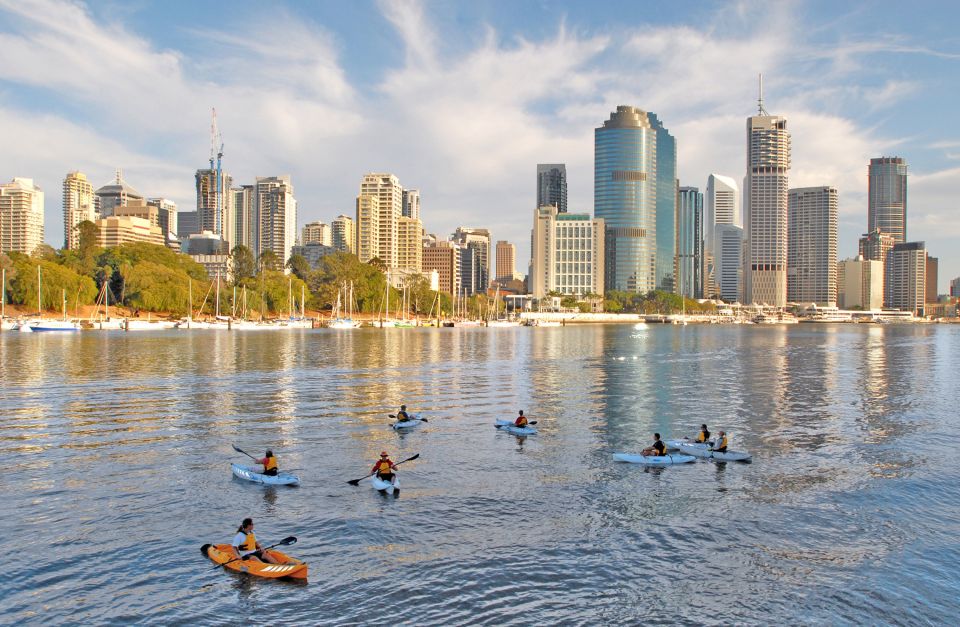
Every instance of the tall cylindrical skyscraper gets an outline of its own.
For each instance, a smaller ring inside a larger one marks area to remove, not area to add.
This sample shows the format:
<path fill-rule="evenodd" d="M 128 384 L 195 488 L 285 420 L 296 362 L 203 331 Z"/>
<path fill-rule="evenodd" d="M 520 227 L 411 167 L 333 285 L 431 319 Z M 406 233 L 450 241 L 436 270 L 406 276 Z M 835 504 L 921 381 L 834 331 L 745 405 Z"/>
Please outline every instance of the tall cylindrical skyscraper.
<path fill-rule="evenodd" d="M 595 162 L 594 207 L 595 217 L 604 219 L 606 228 L 605 259 L 605 289 L 645 293 L 657 288 L 656 277 L 657 225 L 656 214 L 657 186 L 657 132 L 651 125 L 646 112 L 631 106 L 618 106 L 603 126 L 595 129 Z"/>
<path fill-rule="evenodd" d="M 869 188 L 868 195 L 868 233 L 878 230 L 894 237 L 894 243 L 906 243 L 907 185 L 907 165 L 904 159 L 899 157 L 882 157 L 871 159 L 868 171 Z"/>

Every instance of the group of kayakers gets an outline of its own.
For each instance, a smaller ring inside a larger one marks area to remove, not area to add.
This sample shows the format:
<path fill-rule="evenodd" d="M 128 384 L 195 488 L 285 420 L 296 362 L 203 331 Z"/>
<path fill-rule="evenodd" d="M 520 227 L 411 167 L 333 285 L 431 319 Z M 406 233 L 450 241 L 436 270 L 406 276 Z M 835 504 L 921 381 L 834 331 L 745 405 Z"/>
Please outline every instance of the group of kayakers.
<path fill-rule="evenodd" d="M 726 453 L 729 441 L 725 431 L 720 430 L 715 440 L 711 440 L 711 434 L 706 424 L 702 424 L 699 432 L 695 440 L 696 443 L 708 444 L 708 451 Z M 654 443 L 642 451 L 642 456 L 663 456 L 667 455 L 667 447 L 661 439 L 660 433 L 654 433 Z"/>

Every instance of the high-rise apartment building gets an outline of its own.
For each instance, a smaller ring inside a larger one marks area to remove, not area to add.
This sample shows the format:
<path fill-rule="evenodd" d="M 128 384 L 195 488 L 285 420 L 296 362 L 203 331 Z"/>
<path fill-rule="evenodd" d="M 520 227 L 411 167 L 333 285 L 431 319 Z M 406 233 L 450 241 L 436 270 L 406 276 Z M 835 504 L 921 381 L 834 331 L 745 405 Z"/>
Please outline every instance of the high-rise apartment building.
<path fill-rule="evenodd" d="M 889 306 L 904 311 L 910 311 L 917 315 L 923 315 L 926 294 L 925 275 L 927 255 L 924 242 L 906 242 L 895 244 L 888 256 L 887 262 L 885 291 L 889 297 Z"/>
<path fill-rule="evenodd" d="M 787 300 L 796 303 L 814 303 L 820 306 L 835 306 L 837 301 L 837 248 L 838 226 L 838 196 L 836 188 L 825 186 L 790 189 L 788 195 L 788 235 Z"/>
<path fill-rule="evenodd" d="M 925 302 L 929 303 L 933 303 L 937 302 L 939 297 L 938 290 L 938 258 L 930 256 L 928 254 L 926 259 L 925 278 L 926 293 L 925 294 Z"/>
<path fill-rule="evenodd" d="M 270 249 L 284 265 L 290 259 L 297 236 L 297 205 L 290 175 L 272 177 L 256 177 L 255 189 L 256 213 L 259 219 L 259 255 Z"/>
<path fill-rule="evenodd" d="M 460 259 L 461 247 L 454 242 L 438 240 L 434 238 L 426 238 L 423 247 L 423 274 L 429 274 L 435 270 L 439 276 L 439 290 L 451 295 L 461 293 Z"/>
<path fill-rule="evenodd" d="M 677 281 L 679 293 L 688 298 L 703 298 L 704 248 L 703 224 L 704 226 L 703 195 L 697 187 L 679 187 L 679 200 L 676 221 Z"/>
<path fill-rule="evenodd" d="M 301 245 L 314 244 L 320 244 L 325 246 L 332 247 L 332 231 L 330 226 L 321 221 L 315 221 L 305 224 L 302 229 L 301 240 Z"/>
<path fill-rule="evenodd" d="M 227 242 L 230 249 L 234 248 L 236 241 L 236 216 L 234 200 L 230 191 L 232 183 L 232 177 L 221 170 L 208 168 L 196 170 L 195 181 L 198 217 L 202 231 L 209 231 L 220 236 Z"/>
<path fill-rule="evenodd" d="M 960 296 L 960 277 L 956 277 L 950 281 L 950 296 L 955 297 Z"/>
<path fill-rule="evenodd" d="M 378 200 L 377 205 L 379 213 L 377 227 L 378 250 L 377 257 L 390 269 L 398 268 L 398 250 L 397 243 L 399 218 L 403 215 L 403 190 L 396 176 L 388 173 L 371 173 L 364 176 L 361 182 L 359 197 L 368 196 L 375 196 Z M 358 213 L 358 236 L 367 230 Z"/>
<path fill-rule="evenodd" d="M 842 260 L 838 264 L 838 294 L 837 301 L 840 308 L 845 309 L 880 310 L 883 306 L 884 269 L 883 262 L 876 260 L 870 260 L 859 256 L 855 259 Z"/>
<path fill-rule="evenodd" d="M 381 259 L 380 252 L 380 217 L 379 196 L 371 194 L 362 194 L 357 197 L 356 204 L 356 239 L 355 250 L 361 262 L 368 262 L 374 258 Z"/>
<path fill-rule="evenodd" d="M 716 282 L 716 296 L 728 303 L 743 301 L 743 228 L 729 224 L 718 224 L 715 228 L 715 271 L 714 275 Z"/>
<path fill-rule="evenodd" d="M 602 295 L 604 291 L 604 248 L 605 232 L 603 218 L 593 218 L 587 214 L 559 213 L 554 205 L 536 208 L 534 224 L 533 244 L 531 255 L 530 292 L 537 298 L 544 298 L 551 290 L 567 295 L 582 296 L 588 294 Z"/>
<path fill-rule="evenodd" d="M 424 231 L 421 219 L 401 216 L 398 221 L 397 238 L 397 275 L 398 281 L 406 276 L 420 274 L 423 270 L 423 241 Z"/>
<path fill-rule="evenodd" d="M 496 266 L 495 279 L 499 282 L 509 282 L 513 279 L 516 269 L 516 249 L 515 245 L 507 241 L 502 240 L 497 242 L 496 247 Z"/>
<path fill-rule="evenodd" d="M 717 225 L 725 225 L 742 226 L 739 201 L 739 187 L 733 178 L 712 173 L 708 176 L 704 207 L 704 277 L 703 281 L 704 289 L 704 295 L 708 297 L 719 297 L 719 280 L 716 274 L 716 266 L 719 262 L 719 252 L 715 243 Z M 738 261 L 740 257 L 739 251 L 737 257 Z"/>
<path fill-rule="evenodd" d="M 112 216 L 114 207 L 125 205 L 130 200 L 143 200 L 144 196 L 142 195 L 124 181 L 122 175 L 122 170 L 118 169 L 116 173 L 115 181 L 99 188 L 95 193 L 96 197 L 95 201 L 97 208 L 97 215 L 102 218 Z"/>
<path fill-rule="evenodd" d="M 78 171 L 68 173 L 63 183 L 64 248 L 70 250 L 78 248 L 79 244 L 79 233 L 76 227 L 83 221 L 95 222 L 96 218 L 96 213 L 93 188 L 86 175 Z"/>
<path fill-rule="evenodd" d="M 235 227 L 235 238 L 232 243 L 234 247 L 242 245 L 250 250 L 255 256 L 259 256 L 259 219 L 256 213 L 256 194 L 254 185 L 245 184 L 231 189 L 233 211 Z"/>
<path fill-rule="evenodd" d="M 605 253 L 605 289 L 645 293 L 657 288 L 657 142 L 658 134 L 646 112 L 631 106 L 618 106 L 603 126 L 595 129 L 594 214 L 604 220 L 606 230 Z"/>
<path fill-rule="evenodd" d="M 650 124 L 656 133 L 656 288 L 668 292 L 677 292 L 676 275 L 676 221 L 678 202 L 677 151 L 675 138 L 670 134 L 655 114 L 648 113 Z"/>
<path fill-rule="evenodd" d="M 29 178 L 15 177 L 10 183 L 0 184 L 0 253 L 15 252 L 31 255 L 44 241 L 44 192 Z"/>
<path fill-rule="evenodd" d="M 907 242 L 907 165 L 904 159 L 899 157 L 881 157 L 871 159 L 868 169 L 868 233 L 877 230 L 892 235 L 895 243 Z"/>
<path fill-rule="evenodd" d="M 749 117 L 746 124 L 747 136 L 747 170 L 744 193 L 744 227 L 746 242 L 744 277 L 745 302 L 784 307 L 787 301 L 787 258 L 788 236 L 787 199 L 789 183 L 788 174 L 791 164 L 791 139 L 785 118 L 767 113 L 762 105 L 762 90 L 758 115 Z"/>
<path fill-rule="evenodd" d="M 416 189 L 404 189 L 402 193 L 402 216 L 415 219 L 421 219 L 420 200 L 420 192 Z"/>
<path fill-rule="evenodd" d="M 458 227 L 450 239 L 465 248 L 469 248 L 476 252 L 472 255 L 468 255 L 463 263 L 469 263 L 476 266 L 475 275 L 471 276 L 464 275 L 463 282 L 463 287 L 465 295 L 471 295 L 479 293 L 485 293 L 487 288 L 490 283 L 491 239 L 489 230 L 480 228 Z"/>
<path fill-rule="evenodd" d="M 555 205 L 560 213 L 567 213 L 567 177 L 565 164 L 537 164 L 537 207 Z"/>
<path fill-rule="evenodd" d="M 353 219 L 345 215 L 341 214 L 334 219 L 332 223 L 332 244 L 334 249 L 339 252 L 354 253 L 356 241 L 355 224 Z"/>
<path fill-rule="evenodd" d="M 164 198 L 151 198 L 146 203 L 157 210 L 158 224 L 160 226 L 165 242 L 168 247 L 179 247 L 178 240 L 178 206 L 174 201 Z"/>

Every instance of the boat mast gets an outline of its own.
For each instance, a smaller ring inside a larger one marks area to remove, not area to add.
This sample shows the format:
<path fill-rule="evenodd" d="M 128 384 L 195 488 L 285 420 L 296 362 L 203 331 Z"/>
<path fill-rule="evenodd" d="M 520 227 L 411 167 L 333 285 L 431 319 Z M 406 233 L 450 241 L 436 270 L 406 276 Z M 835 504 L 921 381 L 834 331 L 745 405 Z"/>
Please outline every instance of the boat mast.
<path fill-rule="evenodd" d="M 42 318 L 41 293 L 41 270 L 40 265 L 37 266 L 38 282 L 38 317 Z"/>
<path fill-rule="evenodd" d="M 219 319 L 220 313 L 220 274 L 218 269 L 216 276 L 216 308 L 215 317 Z"/>
<path fill-rule="evenodd" d="M 64 323 L 66 320 L 66 306 L 67 302 L 65 289 L 62 289 L 62 316 Z"/>
<path fill-rule="evenodd" d="M 5 268 L 2 269 L 0 269 L 0 276 L 3 276 L 0 279 L 0 321 L 5 317 Z"/>

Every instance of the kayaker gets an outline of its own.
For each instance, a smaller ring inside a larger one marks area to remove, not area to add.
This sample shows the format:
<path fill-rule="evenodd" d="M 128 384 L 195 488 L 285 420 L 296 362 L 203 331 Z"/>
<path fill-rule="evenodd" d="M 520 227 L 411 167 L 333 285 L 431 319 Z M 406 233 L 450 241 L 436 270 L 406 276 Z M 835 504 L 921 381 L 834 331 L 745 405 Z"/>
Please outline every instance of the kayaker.
<path fill-rule="evenodd" d="M 661 440 L 661 436 L 658 432 L 654 434 L 655 441 L 652 446 L 645 448 L 642 452 L 642 456 L 663 456 L 667 454 L 666 450 L 666 446 Z"/>
<path fill-rule="evenodd" d="M 528 419 L 524 415 L 523 410 L 519 410 L 519 416 L 515 419 L 514 426 L 520 428 L 524 428 L 528 426 Z"/>
<path fill-rule="evenodd" d="M 719 431 L 718 437 L 714 445 L 710 450 L 718 452 L 726 452 L 728 444 L 728 439 L 724 431 Z"/>
<path fill-rule="evenodd" d="M 696 442 L 701 443 L 707 443 L 710 438 L 710 432 L 707 428 L 707 424 L 702 424 L 700 430 L 696 439 Z"/>
<path fill-rule="evenodd" d="M 389 459 L 389 454 L 385 451 L 381 451 L 380 458 L 374 465 L 371 472 L 376 474 L 377 477 L 385 481 L 392 482 L 394 475 L 395 464 Z"/>
<path fill-rule="evenodd" d="M 401 405 L 400 409 L 396 415 L 399 422 L 406 422 L 411 420 L 406 410 L 406 405 Z"/>
<path fill-rule="evenodd" d="M 239 528 L 231 544 L 237 557 L 244 560 L 255 559 L 273 564 L 282 564 L 268 553 L 264 553 L 261 546 L 256 540 L 254 532 L 254 524 L 252 518 L 245 518 Z"/>
<path fill-rule="evenodd" d="M 269 476 L 278 476 L 278 463 L 276 458 L 271 450 L 265 450 L 265 457 L 256 461 L 263 466 L 264 469 L 262 474 Z"/>

